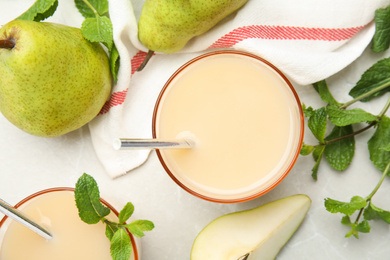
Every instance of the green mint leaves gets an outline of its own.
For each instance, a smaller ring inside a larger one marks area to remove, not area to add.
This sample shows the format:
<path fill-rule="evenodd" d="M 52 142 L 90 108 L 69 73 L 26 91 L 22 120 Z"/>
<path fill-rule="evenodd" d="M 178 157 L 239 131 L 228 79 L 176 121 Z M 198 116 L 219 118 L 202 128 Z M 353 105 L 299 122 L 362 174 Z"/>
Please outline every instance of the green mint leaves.
<path fill-rule="evenodd" d="M 355 87 L 351 89 L 349 93 L 353 98 L 358 99 L 364 102 L 371 100 L 375 97 L 380 96 L 384 94 L 390 90 L 389 86 L 390 86 L 390 58 L 386 58 L 381 60 L 376 63 L 365 72 L 364 73 L 361 78 L 357 83 Z"/>
<path fill-rule="evenodd" d="M 345 170 L 350 164 L 354 155 L 355 147 L 355 139 L 352 137 L 345 138 L 345 137 L 353 134 L 353 129 L 351 125 L 345 126 L 335 126 L 327 137 L 326 139 L 327 145 L 325 146 L 324 153 L 326 160 L 328 161 L 332 168 L 341 171 Z"/>
<path fill-rule="evenodd" d="M 82 220 L 88 224 L 95 224 L 99 222 L 99 221 L 110 213 L 110 209 L 103 205 L 100 201 L 100 195 L 98 187 L 96 182 L 90 175 L 85 174 L 76 182 L 76 189 L 75 193 L 76 205 L 79 210 L 79 215 Z"/>
<path fill-rule="evenodd" d="M 315 164 L 312 170 L 312 176 L 315 181 L 318 177 L 318 168 L 323 156 L 323 154 L 331 167 L 337 170 L 342 171 L 346 169 L 352 161 L 355 149 L 355 136 L 360 133 L 372 127 L 376 126 L 376 130 L 368 143 L 368 147 L 370 154 L 370 158 L 373 163 L 382 172 L 390 159 L 390 152 L 384 149 L 380 149 L 385 144 L 390 143 L 390 120 L 385 114 L 390 105 L 390 99 L 378 115 L 374 115 L 359 108 L 347 109 L 348 106 L 367 98 L 372 99 L 380 92 L 390 89 L 390 75 L 382 67 L 385 60 L 381 60 L 366 71 L 358 82 L 371 82 L 376 88 L 371 87 L 367 93 L 363 88 L 359 95 L 350 101 L 343 104 L 336 101 L 330 92 L 325 80 L 318 82 L 313 85 L 320 95 L 321 99 L 327 103 L 326 106 L 315 109 L 302 105 L 305 116 L 308 117 L 308 126 L 312 133 L 319 143 L 315 145 L 304 144 L 301 150 L 301 155 L 313 154 Z M 326 136 L 327 128 L 331 129 L 330 135 Z M 388 69 L 390 73 L 390 58 L 388 58 Z M 387 75 L 387 78 L 383 77 L 383 73 Z M 367 125 L 361 128 L 362 123 Z M 352 90 L 357 88 L 355 86 Z M 355 131 L 354 129 L 360 129 Z"/>
<path fill-rule="evenodd" d="M 94 0 L 82 1 L 84 0 L 75 0 L 75 4 L 80 13 L 86 18 L 95 17 L 95 12 L 98 12 L 99 15 L 103 15 L 107 13 L 108 13 L 109 10 L 108 1 Z"/>
<path fill-rule="evenodd" d="M 98 16 L 94 18 L 86 18 L 81 27 L 84 37 L 91 41 L 92 42 L 101 42 L 110 50 L 112 49 L 113 43 L 112 34 L 113 34 L 112 30 L 112 26 L 111 22 L 109 18 L 105 16 Z"/>
<path fill-rule="evenodd" d="M 95 224 L 101 221 L 106 224 L 106 232 L 105 230 L 106 237 L 111 241 L 111 249 L 110 247 L 111 255 L 113 260 L 129 260 L 132 252 L 132 246 L 131 239 L 127 232 L 127 230 L 135 236 L 140 237 L 144 236 L 144 232 L 153 230 L 154 226 L 153 222 L 146 220 L 135 220 L 126 225 L 126 223 L 132 215 L 134 211 L 134 205 L 129 201 L 119 213 L 118 218 L 119 219 L 118 223 L 111 221 L 104 217 L 110 214 L 110 209 L 101 203 L 100 198 L 100 193 L 96 182 L 93 177 L 85 173 L 78 179 L 75 188 L 75 195 L 76 205 L 78 209 L 81 220 L 88 224 Z"/>
<path fill-rule="evenodd" d="M 375 206 L 372 202 L 372 198 L 380 187 L 386 176 L 388 175 L 390 167 L 390 160 L 384 171 L 380 180 L 377 185 L 371 193 L 365 198 L 359 196 L 355 196 L 351 198 L 350 202 L 345 202 L 334 200 L 329 198 L 325 199 L 325 206 L 326 210 L 332 213 L 339 213 L 344 214 L 341 221 L 342 224 L 350 227 L 350 229 L 345 236 L 347 237 L 354 236 L 355 238 L 359 238 L 359 233 L 366 233 L 370 232 L 371 227 L 370 226 L 369 221 L 375 219 L 379 219 L 384 221 L 390 225 L 390 211 L 387 211 Z M 356 219 L 353 223 L 350 218 L 353 214 L 357 215 Z M 363 220 L 359 220 L 362 218 L 363 216 Z"/>
<path fill-rule="evenodd" d="M 113 41 L 113 27 L 109 15 L 109 9 L 108 0 L 75 0 L 75 4 L 78 10 L 83 16 L 85 19 L 81 26 L 81 30 L 84 38 L 91 42 L 101 43 L 107 47 L 109 54 L 110 61 L 109 63 L 114 82 L 117 82 L 117 78 L 120 62 L 119 54 Z M 30 20 L 38 22 L 42 21 L 53 15 L 57 8 L 58 4 L 58 0 L 36 0 L 36 2 L 24 13 L 16 19 L 26 20 Z"/>
<path fill-rule="evenodd" d="M 375 132 L 368 142 L 368 147 L 370 154 L 370 159 L 378 170 L 384 171 L 386 166 L 390 160 L 390 150 L 386 149 L 386 145 L 388 146 L 390 142 L 390 118 L 384 116 L 380 121 L 377 126 L 377 128 Z"/>
<path fill-rule="evenodd" d="M 331 213 L 338 213 L 343 214 L 341 223 L 350 228 L 345 237 L 352 237 L 359 238 L 359 233 L 369 233 L 371 228 L 369 221 L 375 219 L 382 220 L 390 224 L 390 212 L 373 205 L 372 199 L 380 187 L 386 177 L 390 175 L 390 118 L 385 115 L 390 106 L 390 97 L 378 115 L 367 112 L 360 108 L 348 109 L 349 106 L 359 101 L 368 102 L 390 91 L 390 57 L 380 60 L 364 72 L 357 84 L 350 90 L 349 95 L 353 98 L 345 103 L 338 102 L 331 93 L 325 80 L 312 85 L 326 105 L 316 109 L 302 105 L 304 114 L 308 119 L 308 126 L 313 135 L 319 142 L 315 145 L 303 144 L 300 154 L 304 156 L 312 154 L 314 161 L 314 165 L 312 169 L 312 178 L 317 180 L 321 159 L 325 158 L 331 167 L 339 171 L 345 170 L 351 164 L 355 150 L 355 136 L 373 127 L 376 128 L 367 144 L 371 162 L 382 174 L 378 184 L 367 197 L 353 196 L 349 202 L 338 201 L 330 198 L 326 198 L 324 204 L 327 211 Z M 386 9 L 378 9 L 375 14 L 376 31 L 374 36 L 372 50 L 376 52 L 383 51 L 389 48 L 390 42 L 390 6 Z M 350 220 L 355 215 L 355 221 Z M 332 129 L 327 136 L 328 129 Z"/>
<path fill-rule="evenodd" d="M 322 143 L 324 142 L 327 120 L 327 116 L 325 107 L 323 107 L 316 110 L 313 110 L 310 117 L 309 118 L 308 122 L 308 126 L 316 138 Z"/>
<path fill-rule="evenodd" d="M 378 120 L 377 116 L 375 116 L 363 110 L 358 108 L 356 109 L 347 110 L 341 109 L 338 107 L 331 105 L 327 107 L 327 112 L 330 122 L 337 126 L 346 126 L 358 123 L 365 122 L 369 122 L 376 121 Z"/>
<path fill-rule="evenodd" d="M 58 0 L 37 0 L 29 9 L 16 19 L 25 20 L 30 20 L 38 22 L 44 20 L 53 15 L 58 5 Z"/>
<path fill-rule="evenodd" d="M 359 196 L 355 196 L 351 198 L 350 202 L 341 202 L 336 200 L 330 199 L 329 198 L 325 200 L 325 206 L 328 211 L 332 213 L 342 213 L 346 215 L 352 215 L 355 211 L 365 207 L 367 203 L 365 199 Z"/>
<path fill-rule="evenodd" d="M 303 105 L 303 110 L 306 117 L 308 117 L 308 126 L 314 136 L 319 142 L 315 145 L 303 144 L 300 154 L 305 155 L 312 154 L 315 163 L 312 169 L 312 178 L 317 180 L 321 160 L 324 157 L 331 167 L 339 171 L 345 170 L 351 164 L 355 150 L 355 138 L 358 134 L 363 132 L 372 127 L 377 127 L 368 142 L 368 148 L 371 161 L 377 169 L 383 172 L 382 177 L 371 194 L 365 198 L 359 196 L 355 196 L 348 202 L 337 201 L 329 198 L 325 199 L 325 206 L 326 210 L 332 213 L 339 213 L 344 214 L 341 223 L 351 228 L 345 237 L 352 237 L 359 238 L 359 233 L 366 233 L 370 232 L 370 227 L 369 220 L 376 219 L 381 219 L 390 224 L 390 212 L 374 206 L 371 200 L 374 195 L 381 185 L 385 177 L 390 174 L 390 118 L 385 115 L 390 105 L 390 98 L 378 115 L 374 115 L 359 108 L 347 109 L 348 106 L 364 98 L 361 97 L 369 97 L 366 93 L 375 96 L 377 92 L 384 90 L 383 85 L 372 82 L 377 88 L 370 88 L 369 92 L 363 92 L 354 99 L 344 104 L 337 102 L 331 94 L 325 81 L 313 84 L 323 101 L 327 102 L 326 106 L 316 109 Z M 374 73 L 377 64 L 370 68 L 370 73 Z M 351 215 L 357 214 L 356 220 L 351 222 Z M 378 82 L 383 82 L 383 78 L 377 77 Z M 330 133 L 326 136 L 327 128 L 331 128 Z M 365 80 L 366 72 L 362 77 L 361 81 Z M 382 70 L 376 72 L 381 75 Z"/>
<path fill-rule="evenodd" d="M 75 4 L 79 11 L 85 18 L 81 28 L 84 37 L 92 42 L 101 42 L 111 51 L 113 43 L 113 33 L 112 24 L 108 16 L 108 0 L 75 0 Z"/>
<path fill-rule="evenodd" d="M 112 259 L 130 259 L 132 251 L 131 242 L 130 238 L 127 233 L 124 229 L 120 228 L 114 234 L 110 240 L 111 242 L 111 253 Z"/>
<path fill-rule="evenodd" d="M 134 235 L 138 237 L 143 237 L 144 235 L 144 231 L 150 231 L 154 228 L 154 224 L 152 222 L 145 220 L 136 220 L 124 226 Z"/>
<path fill-rule="evenodd" d="M 117 79 L 117 75 L 119 66 L 119 55 L 115 46 L 113 42 L 113 27 L 111 21 L 109 17 L 109 9 L 108 0 L 75 0 L 75 4 L 80 13 L 85 17 L 84 21 L 81 28 L 83 36 L 88 40 L 92 42 L 100 42 L 106 46 L 110 54 L 110 64 L 111 72 L 116 83 Z"/>
<path fill-rule="evenodd" d="M 373 39 L 373 43 L 371 47 L 371 49 L 375 52 L 380 52 L 384 51 L 388 49 L 390 44 L 390 33 L 387 32 L 390 30 L 390 7 L 385 8 L 387 9 L 383 8 L 376 10 L 375 15 L 375 20 L 374 18 L 376 28 L 375 30 L 375 34 Z"/>

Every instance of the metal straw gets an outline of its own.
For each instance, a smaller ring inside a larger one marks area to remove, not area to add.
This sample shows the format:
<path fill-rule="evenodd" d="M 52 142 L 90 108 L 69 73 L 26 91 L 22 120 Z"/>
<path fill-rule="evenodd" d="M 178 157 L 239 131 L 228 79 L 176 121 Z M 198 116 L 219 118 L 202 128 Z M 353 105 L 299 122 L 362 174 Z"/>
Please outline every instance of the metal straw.
<path fill-rule="evenodd" d="M 7 216 L 25 226 L 33 231 L 47 240 L 52 239 L 52 235 L 45 229 L 25 216 L 21 211 L 13 207 L 1 199 L 0 200 L 0 212 L 1 212 Z"/>
<path fill-rule="evenodd" d="M 120 138 L 113 141 L 115 142 L 113 144 L 115 150 L 134 149 L 173 149 L 171 148 L 180 149 L 188 149 L 194 146 L 194 142 L 192 140 L 188 139 L 163 140 L 157 139 L 132 139 Z"/>

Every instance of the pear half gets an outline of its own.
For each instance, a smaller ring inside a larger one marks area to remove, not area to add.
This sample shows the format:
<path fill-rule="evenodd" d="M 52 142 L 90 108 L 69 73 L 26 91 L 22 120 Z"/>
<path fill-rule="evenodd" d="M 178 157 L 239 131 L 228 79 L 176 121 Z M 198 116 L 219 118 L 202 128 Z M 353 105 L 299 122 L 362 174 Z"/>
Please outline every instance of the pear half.
<path fill-rule="evenodd" d="M 199 233 L 194 242 L 191 253 L 191 260 L 259 260 L 275 259 L 278 253 L 298 228 L 305 217 L 311 205 L 311 200 L 307 195 L 298 194 L 268 203 L 254 209 L 228 214 L 220 217 L 216 219 L 209 224 Z"/>

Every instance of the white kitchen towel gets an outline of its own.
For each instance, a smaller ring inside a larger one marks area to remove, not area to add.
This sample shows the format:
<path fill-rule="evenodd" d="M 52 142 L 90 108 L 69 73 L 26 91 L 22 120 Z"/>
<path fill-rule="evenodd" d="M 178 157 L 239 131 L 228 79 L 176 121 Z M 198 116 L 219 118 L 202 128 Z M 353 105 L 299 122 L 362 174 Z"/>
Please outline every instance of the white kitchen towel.
<path fill-rule="evenodd" d="M 390 0 L 328 0 L 324 1 L 308 0 L 249 0 L 245 6 L 222 21 L 208 32 L 191 40 L 183 50 L 174 54 L 155 54 L 142 72 L 134 72 L 145 56 L 147 50 L 139 41 L 137 35 L 137 24 L 144 0 L 110 0 L 109 9 L 114 31 L 114 40 L 120 55 L 120 65 L 118 81 L 114 88 L 110 99 L 105 105 L 100 114 L 89 124 L 93 143 L 97 154 L 109 175 L 113 178 L 123 175 L 144 163 L 148 158 L 150 150 L 118 151 L 113 149 L 113 140 L 118 137 L 137 138 L 151 138 L 152 134 L 151 126 L 154 104 L 161 89 L 166 81 L 173 72 L 188 60 L 204 52 L 217 48 L 230 48 L 250 52 L 266 59 L 275 65 L 297 85 L 307 85 L 326 78 L 340 71 L 360 56 L 371 40 L 375 30 L 373 21 L 375 10 L 390 5 Z"/>

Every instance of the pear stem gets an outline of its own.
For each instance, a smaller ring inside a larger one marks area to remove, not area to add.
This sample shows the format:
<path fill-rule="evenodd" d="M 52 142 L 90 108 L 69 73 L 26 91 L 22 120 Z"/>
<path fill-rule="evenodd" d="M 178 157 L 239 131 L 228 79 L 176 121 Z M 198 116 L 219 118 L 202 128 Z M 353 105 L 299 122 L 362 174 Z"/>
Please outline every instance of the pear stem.
<path fill-rule="evenodd" d="M 145 58 L 141 64 L 137 69 L 137 71 L 142 71 L 143 69 L 146 65 L 152 56 L 153 56 L 154 52 L 155 51 L 149 50 Z"/>
<path fill-rule="evenodd" d="M 4 40 L 0 40 L 0 48 L 9 49 L 10 49 L 14 48 L 15 44 L 15 42 L 11 40 L 7 39 L 2 39 Z"/>

